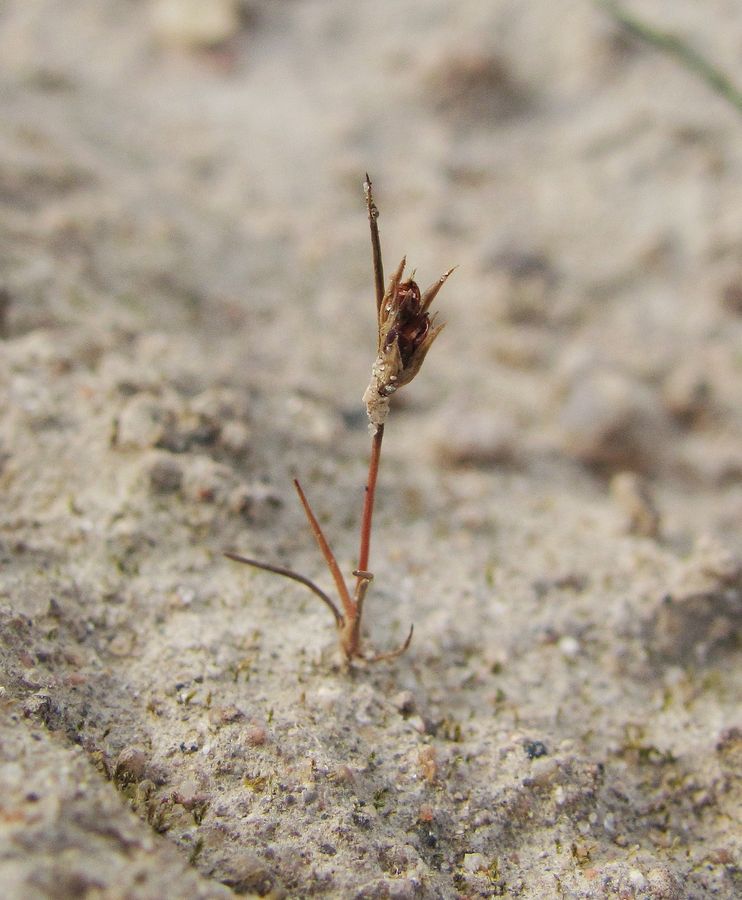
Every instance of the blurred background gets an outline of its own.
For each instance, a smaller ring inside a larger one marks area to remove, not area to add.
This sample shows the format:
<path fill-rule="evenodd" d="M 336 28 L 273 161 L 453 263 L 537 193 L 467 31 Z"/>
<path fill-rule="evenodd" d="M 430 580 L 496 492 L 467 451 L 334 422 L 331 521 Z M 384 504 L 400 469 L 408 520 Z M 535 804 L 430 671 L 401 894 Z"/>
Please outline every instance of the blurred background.
<path fill-rule="evenodd" d="M 388 271 L 404 253 L 425 284 L 451 265 L 460 266 L 438 302 L 448 329 L 406 402 L 412 424 L 399 446 L 414 440 L 446 465 L 483 466 L 553 455 L 607 476 L 628 468 L 671 486 L 670 510 L 680 482 L 710 527 L 723 530 L 740 521 L 742 504 L 742 111 L 681 59 L 630 33 L 610 4 L 577 1 L 347 2 L 339 0 L 5 0 L 0 11 L 0 274 L 6 336 L 52 325 L 188 332 L 212 346 L 214 358 L 269 387 L 277 381 L 325 399 L 352 427 L 364 427 L 360 399 L 374 350 L 372 284 L 362 182 L 367 169 L 374 180 Z M 742 13 L 736 0 L 651 0 L 622 7 L 659 32 L 671 33 L 742 85 Z"/>
<path fill-rule="evenodd" d="M 0 743 L 4 897 L 234 895 L 366 897 L 739 897 L 740 716 L 742 449 L 742 6 L 738 0 L 458 0 L 0 0 Z M 328 611 L 298 585 L 223 559 L 230 549 L 329 581 L 290 482 L 299 475 L 345 572 L 353 571 L 369 441 L 362 397 L 376 351 L 375 302 L 363 179 L 372 176 L 388 273 L 405 253 L 423 288 L 458 265 L 434 304 L 447 324 L 416 381 L 394 397 L 379 478 L 372 557 L 376 578 L 367 606 L 368 647 L 395 647 L 415 624 L 415 640 L 404 658 L 348 676 L 332 665 L 335 636 Z"/>

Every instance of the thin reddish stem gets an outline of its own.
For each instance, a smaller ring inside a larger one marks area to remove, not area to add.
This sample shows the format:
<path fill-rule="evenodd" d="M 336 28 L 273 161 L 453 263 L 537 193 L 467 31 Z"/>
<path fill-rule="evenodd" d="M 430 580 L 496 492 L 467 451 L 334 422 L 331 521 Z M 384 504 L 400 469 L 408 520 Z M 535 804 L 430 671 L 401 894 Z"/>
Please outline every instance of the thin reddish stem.
<path fill-rule="evenodd" d="M 378 654 L 373 657 L 367 659 L 367 661 L 373 663 L 393 660 L 404 654 L 411 644 L 414 630 L 414 625 L 411 626 L 406 639 L 403 644 L 396 649 Z"/>
<path fill-rule="evenodd" d="M 343 608 L 347 622 L 352 623 L 356 617 L 356 605 L 351 597 L 344 579 L 335 557 L 313 512 L 298 480 L 294 479 L 294 484 L 308 520 L 311 529 L 334 580 Z"/>
<path fill-rule="evenodd" d="M 290 569 L 246 557 L 230 552 L 225 552 L 224 556 L 234 561 L 238 562 L 291 579 L 305 586 L 315 593 L 331 610 L 338 626 L 343 627 L 344 619 L 333 601 L 321 588 L 308 578 Z"/>
<path fill-rule="evenodd" d="M 367 573 L 369 564 L 372 521 L 376 487 L 384 429 L 384 425 L 380 424 L 373 437 L 367 484 L 366 483 L 364 505 L 361 526 L 358 571 Z M 358 576 L 356 587 L 356 595 L 357 595 L 364 577 Z"/>

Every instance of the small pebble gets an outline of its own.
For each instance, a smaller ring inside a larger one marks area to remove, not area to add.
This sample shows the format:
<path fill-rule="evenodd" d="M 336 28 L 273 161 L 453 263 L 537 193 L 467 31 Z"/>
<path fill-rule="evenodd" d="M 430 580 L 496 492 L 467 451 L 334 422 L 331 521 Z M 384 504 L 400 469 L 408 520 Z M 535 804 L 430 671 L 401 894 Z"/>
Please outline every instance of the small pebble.
<path fill-rule="evenodd" d="M 565 635 L 559 639 L 558 645 L 560 651 L 566 658 L 571 659 L 576 658 L 580 652 L 580 645 L 576 638 L 570 635 Z"/>
<path fill-rule="evenodd" d="M 414 714 L 408 720 L 409 724 L 413 727 L 414 730 L 421 734 L 424 734 L 428 732 L 428 724 L 424 718 L 418 714 Z"/>
<path fill-rule="evenodd" d="M 475 853 L 465 853 L 463 859 L 463 867 L 465 871 L 472 874 L 484 869 L 486 866 L 486 861 L 483 854 L 473 852 Z"/>
<path fill-rule="evenodd" d="M 144 751 L 141 747 L 133 746 L 128 746 L 121 751 L 117 759 L 114 770 L 114 777 L 118 782 L 123 784 L 141 781 L 144 775 L 147 759 Z"/>
<path fill-rule="evenodd" d="M 611 368 L 596 365 L 591 368 L 579 372 L 574 376 L 561 412 L 565 449 L 571 456 L 588 465 L 604 468 L 622 468 L 645 471 L 653 468 L 661 460 L 666 433 L 666 417 L 654 392 L 627 374 Z"/>
<path fill-rule="evenodd" d="M 514 423 L 510 418 L 491 414 L 472 414 L 472 416 L 451 418 L 445 424 L 445 435 L 438 440 L 436 449 L 439 462 L 444 465 L 452 467 L 463 466 L 488 467 L 512 463 L 517 455 Z"/>
<path fill-rule="evenodd" d="M 436 113 L 446 115 L 458 125 L 480 125 L 500 120 L 521 110 L 527 104 L 527 94 L 513 78 L 508 62 L 504 58 L 487 51 L 468 47 L 463 51 L 450 51 L 433 61 L 427 76 L 427 95 Z"/>
<path fill-rule="evenodd" d="M 664 866 L 658 866 L 651 869 L 647 874 L 646 878 L 652 898 L 661 898 L 661 900 L 679 900 L 686 896 L 684 887 L 677 876 Z"/>
<path fill-rule="evenodd" d="M 711 389 L 702 362 L 683 362 L 667 376 L 662 386 L 662 401 L 667 411 L 679 424 L 689 426 L 696 423 L 710 409 Z"/>
<path fill-rule="evenodd" d="M 738 315 L 742 315 L 742 278 L 729 282 L 723 289 L 721 293 L 721 301 L 725 309 L 731 313 Z"/>
<path fill-rule="evenodd" d="M 183 492 L 187 498 L 198 503 L 206 503 L 219 502 L 227 493 L 231 472 L 226 466 L 214 461 L 211 457 L 204 455 L 190 457 L 183 478 Z"/>
<path fill-rule="evenodd" d="M 281 498 L 270 486 L 260 483 L 253 484 L 242 484 L 232 490 L 227 501 L 228 507 L 233 513 L 241 515 L 248 523 L 255 525 L 268 524 L 274 517 L 276 510 L 280 508 L 282 504 Z"/>
<path fill-rule="evenodd" d="M 434 747 L 427 745 L 420 749 L 418 756 L 418 760 L 423 778 L 429 783 L 435 782 L 438 776 L 438 771 L 437 754 Z"/>
<path fill-rule="evenodd" d="M 398 693 L 392 698 L 392 704 L 401 714 L 407 716 L 415 712 L 416 707 L 415 696 L 411 691 L 406 690 Z"/>
<path fill-rule="evenodd" d="M 240 5 L 238 0 L 210 0 L 206 3 L 201 0 L 157 0 L 152 10 L 152 22 L 155 35 L 165 45 L 178 49 L 193 50 L 214 48 L 222 45 L 238 32 L 240 25 Z"/>
<path fill-rule="evenodd" d="M 212 707 L 209 713 L 209 719 L 211 723 L 217 727 L 238 721 L 244 717 L 244 713 L 239 708 L 233 704 Z"/>
<path fill-rule="evenodd" d="M 249 429 L 243 423 L 236 420 L 229 420 L 223 424 L 220 434 L 220 443 L 226 450 L 236 456 L 244 455 L 248 450 L 250 446 L 251 434 Z"/>
<path fill-rule="evenodd" d="M 150 487 L 153 492 L 163 494 L 177 492 L 181 487 L 183 479 L 183 474 L 180 466 L 176 461 L 164 456 L 157 459 L 151 466 L 149 470 L 149 475 Z"/>
<path fill-rule="evenodd" d="M 524 744 L 524 750 L 529 759 L 536 759 L 548 755 L 548 750 L 544 742 L 536 740 L 537 741 L 526 741 Z"/>
<path fill-rule="evenodd" d="M 433 822 L 435 816 L 433 808 L 428 804 L 424 804 L 420 806 L 418 813 L 418 821 L 428 824 Z"/>
<path fill-rule="evenodd" d="M 379 711 L 381 703 L 381 697 L 371 685 L 365 684 L 358 687 L 353 693 L 352 700 L 352 704 L 356 721 L 361 725 L 369 725 L 377 721 Z"/>
<path fill-rule="evenodd" d="M 122 409 L 118 416 L 115 443 L 118 448 L 125 449 L 142 449 L 156 446 L 164 436 L 171 418 L 170 414 L 157 399 L 148 394 L 140 393 L 131 398 Z"/>
<path fill-rule="evenodd" d="M 648 484 L 646 480 L 636 473 L 623 471 L 615 474 L 610 483 L 611 494 L 626 518 L 626 528 L 629 533 L 637 536 L 654 538 L 658 537 L 660 526 L 660 517 L 653 503 Z"/>
<path fill-rule="evenodd" d="M 262 746 L 268 741 L 268 732 L 263 724 L 256 722 L 252 722 L 246 729 L 244 735 L 245 742 L 252 747 Z"/>
<path fill-rule="evenodd" d="M 124 657 L 128 656 L 132 653 L 136 640 L 136 633 L 129 629 L 119 629 L 111 639 L 108 645 L 108 651 L 113 655 L 117 657 Z"/>

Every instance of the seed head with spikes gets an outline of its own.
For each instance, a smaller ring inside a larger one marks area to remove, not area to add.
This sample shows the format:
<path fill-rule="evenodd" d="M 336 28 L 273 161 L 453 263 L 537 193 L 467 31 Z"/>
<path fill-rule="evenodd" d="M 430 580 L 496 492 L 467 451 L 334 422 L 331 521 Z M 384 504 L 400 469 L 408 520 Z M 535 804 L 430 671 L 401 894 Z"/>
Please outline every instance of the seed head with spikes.
<path fill-rule="evenodd" d="M 377 304 L 378 328 L 377 356 L 373 364 L 370 382 L 363 396 L 373 434 L 383 425 L 389 412 L 390 399 L 396 390 L 412 381 L 419 371 L 431 346 L 446 324 L 436 324 L 436 314 L 430 315 L 429 307 L 454 269 L 449 269 L 422 294 L 413 277 L 402 281 L 407 258 L 403 258 L 390 280 L 388 286 Z M 371 193 L 371 186 L 368 176 L 365 184 L 369 218 L 373 226 L 378 215 Z M 381 277 L 383 285 L 383 275 L 377 270 L 377 278 Z"/>
<path fill-rule="evenodd" d="M 312 532 L 335 584 L 339 603 L 310 579 L 291 569 L 229 552 L 224 555 L 235 561 L 282 576 L 304 585 L 320 598 L 333 614 L 338 631 L 342 651 L 348 663 L 358 658 L 376 661 L 395 658 L 407 649 L 412 637 L 412 628 L 403 644 L 394 650 L 369 657 L 362 654 L 360 629 L 366 593 L 374 576 L 369 569 L 370 548 L 374 502 L 384 428 L 391 397 L 396 390 L 410 382 L 417 374 L 432 344 L 443 328 L 429 313 L 430 306 L 453 269 L 447 271 L 422 294 L 413 276 L 403 281 L 405 258 L 401 262 L 385 290 L 382 258 L 378 224 L 378 210 L 373 200 L 371 183 L 367 174 L 364 186 L 370 227 L 378 325 L 377 355 L 372 368 L 371 380 L 363 398 L 371 424 L 372 444 L 361 523 L 358 567 L 353 573 L 357 582 L 352 592 L 345 580 L 330 546 L 299 482 L 294 483 Z"/>

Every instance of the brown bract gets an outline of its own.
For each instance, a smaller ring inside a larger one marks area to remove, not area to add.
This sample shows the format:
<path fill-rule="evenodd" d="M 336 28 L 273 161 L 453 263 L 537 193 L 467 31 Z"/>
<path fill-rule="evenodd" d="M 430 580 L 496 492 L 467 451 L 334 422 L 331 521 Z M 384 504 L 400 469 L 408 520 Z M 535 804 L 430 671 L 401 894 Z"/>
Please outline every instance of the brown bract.
<path fill-rule="evenodd" d="M 406 261 L 404 257 L 393 275 L 378 307 L 378 333 L 377 356 L 372 367 L 371 380 L 363 397 L 373 432 L 383 425 L 388 414 L 391 395 L 399 388 L 407 384 L 417 375 L 431 346 L 446 324 L 435 325 L 436 314 L 430 315 L 429 309 L 438 292 L 454 269 L 450 269 L 422 294 L 417 283 L 411 279 L 402 281 Z"/>

